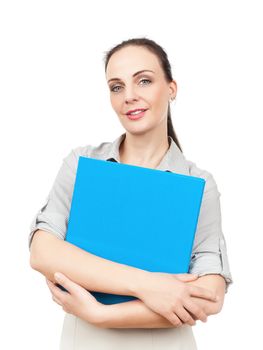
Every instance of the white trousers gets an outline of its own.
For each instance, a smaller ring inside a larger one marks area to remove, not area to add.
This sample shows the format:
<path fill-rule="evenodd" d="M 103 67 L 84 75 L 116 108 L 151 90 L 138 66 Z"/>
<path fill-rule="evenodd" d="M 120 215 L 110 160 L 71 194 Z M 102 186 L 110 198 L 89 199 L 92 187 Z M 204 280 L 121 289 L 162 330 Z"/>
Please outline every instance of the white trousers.
<path fill-rule="evenodd" d="M 184 325 L 178 328 L 143 328 L 99 328 L 71 314 L 65 314 L 65 315 L 60 342 L 60 350 L 144 350 L 197 350 L 197 348 L 193 332 L 192 327 L 188 325 Z"/>

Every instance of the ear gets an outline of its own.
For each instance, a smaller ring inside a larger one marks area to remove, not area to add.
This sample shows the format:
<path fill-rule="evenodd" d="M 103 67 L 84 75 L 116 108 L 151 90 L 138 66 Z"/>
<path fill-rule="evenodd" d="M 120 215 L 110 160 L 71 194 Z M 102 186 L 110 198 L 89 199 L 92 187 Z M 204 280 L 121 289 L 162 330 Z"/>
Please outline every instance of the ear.
<path fill-rule="evenodd" d="M 169 97 L 173 99 L 175 99 L 177 94 L 177 84 L 175 80 L 172 80 L 169 84 Z"/>

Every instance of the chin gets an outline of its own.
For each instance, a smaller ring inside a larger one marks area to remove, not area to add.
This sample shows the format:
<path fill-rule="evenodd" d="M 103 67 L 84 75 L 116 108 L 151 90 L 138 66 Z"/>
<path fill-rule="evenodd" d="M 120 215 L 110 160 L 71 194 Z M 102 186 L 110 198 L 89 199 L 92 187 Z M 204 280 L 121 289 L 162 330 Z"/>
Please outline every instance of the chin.
<path fill-rule="evenodd" d="M 123 126 L 128 133 L 135 136 L 138 135 L 143 135 L 153 130 L 154 128 L 154 126 L 150 127 L 151 126 L 147 126 L 141 127 L 141 126 L 130 128 L 132 127 L 127 128 L 127 126 L 123 125 Z"/>

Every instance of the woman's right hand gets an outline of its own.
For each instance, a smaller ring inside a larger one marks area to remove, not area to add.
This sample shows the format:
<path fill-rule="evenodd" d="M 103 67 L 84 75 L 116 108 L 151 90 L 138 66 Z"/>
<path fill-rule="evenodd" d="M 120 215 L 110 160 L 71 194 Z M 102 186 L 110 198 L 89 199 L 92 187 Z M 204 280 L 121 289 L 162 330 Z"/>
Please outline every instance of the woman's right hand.
<path fill-rule="evenodd" d="M 194 325 L 196 318 L 206 323 L 207 319 L 207 316 L 200 306 L 197 305 L 191 298 L 191 296 L 202 298 L 212 301 L 217 301 L 216 296 L 214 293 L 207 289 L 191 285 L 188 285 L 184 282 L 189 282 L 197 279 L 198 275 L 186 274 L 175 274 L 155 272 L 151 272 L 146 275 L 149 277 L 144 279 L 143 284 L 136 292 L 136 297 L 140 299 L 151 309 L 164 317 L 177 327 L 181 326 L 184 322 L 190 325 Z"/>

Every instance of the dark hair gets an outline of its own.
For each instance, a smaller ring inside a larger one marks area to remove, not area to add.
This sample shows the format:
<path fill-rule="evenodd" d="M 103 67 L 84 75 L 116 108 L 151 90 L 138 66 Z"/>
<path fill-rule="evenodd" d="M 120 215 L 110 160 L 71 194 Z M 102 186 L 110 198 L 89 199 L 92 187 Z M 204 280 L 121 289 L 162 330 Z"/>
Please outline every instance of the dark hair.
<path fill-rule="evenodd" d="M 106 71 L 109 60 L 114 53 L 124 47 L 129 46 L 143 46 L 156 55 L 164 72 L 165 77 L 168 82 L 171 82 L 173 79 L 171 70 L 171 66 L 166 53 L 162 47 L 152 40 L 144 37 L 142 38 L 136 38 L 130 39 L 123 41 L 119 44 L 112 48 L 106 53 L 104 58 L 105 66 L 105 73 Z M 168 107 L 167 122 L 168 136 L 171 136 L 174 141 L 182 152 L 182 149 L 179 142 L 173 127 L 171 116 L 170 105 Z"/>

